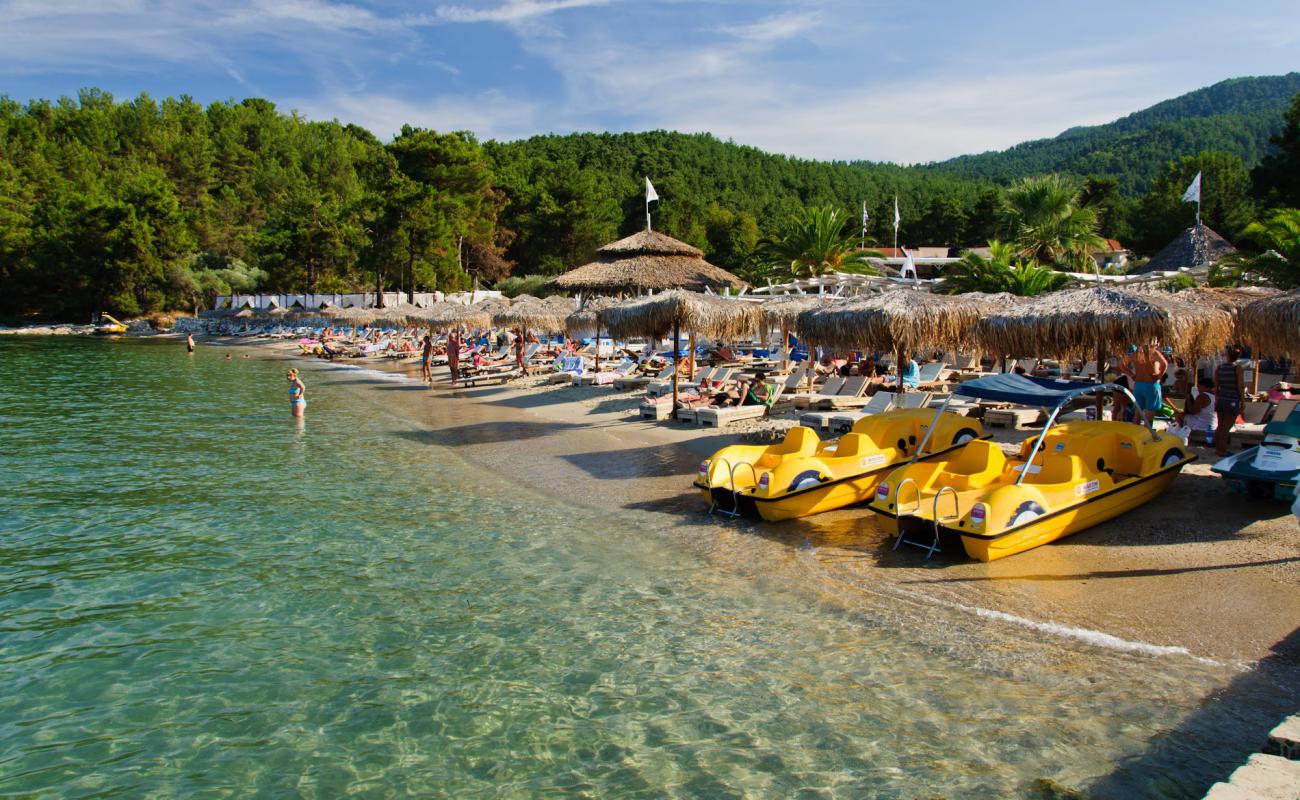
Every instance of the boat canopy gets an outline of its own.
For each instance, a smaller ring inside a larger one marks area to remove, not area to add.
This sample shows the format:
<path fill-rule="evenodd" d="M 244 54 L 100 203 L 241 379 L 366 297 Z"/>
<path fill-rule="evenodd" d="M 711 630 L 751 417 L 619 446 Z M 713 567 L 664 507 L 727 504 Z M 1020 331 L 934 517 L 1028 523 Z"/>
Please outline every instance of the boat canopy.
<path fill-rule="evenodd" d="M 954 395 L 1030 406 L 1057 407 L 1076 396 L 1103 390 L 1123 388 L 1110 384 L 1087 383 L 1060 379 L 1034 377 L 1011 373 L 988 376 L 966 381 L 953 390 Z"/>

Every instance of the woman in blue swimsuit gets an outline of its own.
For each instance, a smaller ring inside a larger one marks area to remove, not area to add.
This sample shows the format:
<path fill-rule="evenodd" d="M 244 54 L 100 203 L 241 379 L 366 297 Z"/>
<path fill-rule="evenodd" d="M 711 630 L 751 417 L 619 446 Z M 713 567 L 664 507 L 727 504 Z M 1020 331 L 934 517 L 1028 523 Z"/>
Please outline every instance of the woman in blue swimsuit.
<path fill-rule="evenodd" d="M 287 377 L 289 384 L 289 396 L 292 415 L 296 417 L 302 417 L 306 408 L 305 393 L 305 386 L 299 377 L 298 370 L 295 368 L 288 370 Z"/>

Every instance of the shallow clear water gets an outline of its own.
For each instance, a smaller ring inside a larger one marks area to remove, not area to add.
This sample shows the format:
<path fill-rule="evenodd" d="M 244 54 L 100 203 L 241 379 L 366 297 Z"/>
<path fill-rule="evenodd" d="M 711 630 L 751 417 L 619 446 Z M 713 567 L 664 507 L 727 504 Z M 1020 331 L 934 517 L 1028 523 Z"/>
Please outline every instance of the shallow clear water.
<path fill-rule="evenodd" d="M 798 554 L 754 536 L 734 570 L 696 546 L 711 526 L 678 527 L 670 515 L 630 512 L 608 516 L 526 490 L 437 444 L 384 404 L 385 394 L 340 372 L 310 373 L 306 424 L 289 419 L 282 362 L 225 357 L 222 348 L 203 346 L 193 358 L 174 343 L 11 339 L 0 342 L 0 497 L 0 796 L 368 796 L 525 797 L 564 794 L 595 797 L 1037 797 L 1036 779 L 1144 796 L 1192 797 L 1233 766 L 1218 737 L 1269 706 L 1216 716 L 1207 693 L 1258 679 L 1187 658 L 1114 652 L 887 595 L 831 603 L 835 586 L 810 587 Z M 1249 707 L 1263 691 L 1250 686 L 1232 701 Z"/>

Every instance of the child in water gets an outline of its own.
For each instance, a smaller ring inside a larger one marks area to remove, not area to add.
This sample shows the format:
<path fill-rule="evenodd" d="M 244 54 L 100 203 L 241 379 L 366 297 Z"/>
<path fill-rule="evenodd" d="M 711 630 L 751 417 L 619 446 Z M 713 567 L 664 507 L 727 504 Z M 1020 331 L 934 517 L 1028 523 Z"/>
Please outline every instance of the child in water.
<path fill-rule="evenodd" d="M 298 371 L 295 367 L 288 370 L 287 377 L 289 384 L 289 396 L 291 407 L 291 414 L 295 417 L 302 417 L 306 408 L 305 393 L 305 386 L 299 377 Z"/>

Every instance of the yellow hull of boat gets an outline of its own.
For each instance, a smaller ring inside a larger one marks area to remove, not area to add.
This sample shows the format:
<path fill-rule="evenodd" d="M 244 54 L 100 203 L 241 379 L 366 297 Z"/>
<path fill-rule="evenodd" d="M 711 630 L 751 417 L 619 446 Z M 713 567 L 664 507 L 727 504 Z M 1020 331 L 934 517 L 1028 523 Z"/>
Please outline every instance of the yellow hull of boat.
<path fill-rule="evenodd" d="M 894 471 L 884 481 L 870 508 L 877 512 L 877 527 L 891 535 L 902 533 L 914 542 L 933 541 L 936 516 L 941 540 L 959 537 L 968 556 L 985 562 L 1022 552 L 1104 522 L 1148 502 L 1164 491 L 1183 466 L 1196 458 L 1187 454 L 1180 439 L 1168 436 L 1155 439 L 1141 426 L 1103 421 L 1075 421 L 1050 430 L 1023 483 L 1016 484 L 1033 440 L 1023 443 L 1019 458 L 1007 459 L 995 445 L 982 442 L 967 448 L 960 457 L 941 464 L 914 464 Z"/>
<path fill-rule="evenodd" d="M 1060 539 L 1111 519 L 1149 502 L 1165 490 L 1178 473 L 1178 469 L 1171 469 L 1154 478 L 1119 487 L 1111 494 L 1095 502 L 1083 502 L 1036 523 L 1028 525 L 994 539 L 985 539 L 962 535 L 961 540 L 968 557 L 986 562 L 1017 554 Z"/>
<path fill-rule="evenodd" d="M 783 444 L 771 446 L 732 446 L 719 451 L 704 464 L 695 484 L 706 502 L 724 507 L 733 502 L 738 512 L 772 522 L 793 519 L 858 504 L 871 499 L 881 478 L 899 463 L 910 459 L 936 417 L 927 409 L 907 409 L 863 418 L 835 444 L 818 441 L 815 431 L 807 428 L 792 428 Z M 926 459 L 942 459 L 961 446 L 985 435 L 980 421 L 948 413 L 940 416 Z"/>

